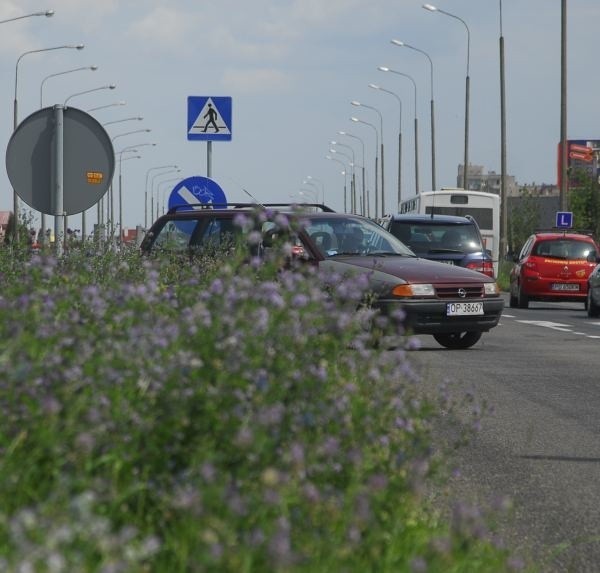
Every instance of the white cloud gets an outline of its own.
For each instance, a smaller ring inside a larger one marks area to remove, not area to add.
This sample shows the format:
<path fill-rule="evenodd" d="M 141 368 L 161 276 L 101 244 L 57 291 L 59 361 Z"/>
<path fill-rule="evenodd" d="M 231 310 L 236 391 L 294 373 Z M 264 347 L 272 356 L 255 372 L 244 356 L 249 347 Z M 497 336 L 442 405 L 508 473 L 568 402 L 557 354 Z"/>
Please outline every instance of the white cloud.
<path fill-rule="evenodd" d="M 187 13 L 164 6 L 158 6 L 154 10 L 132 24 L 129 31 L 130 36 L 139 41 L 141 46 L 151 49 L 167 50 L 177 52 L 189 45 L 191 40 L 195 43 L 196 39 L 201 36 L 201 31 L 198 30 L 197 19 L 193 14 Z"/>

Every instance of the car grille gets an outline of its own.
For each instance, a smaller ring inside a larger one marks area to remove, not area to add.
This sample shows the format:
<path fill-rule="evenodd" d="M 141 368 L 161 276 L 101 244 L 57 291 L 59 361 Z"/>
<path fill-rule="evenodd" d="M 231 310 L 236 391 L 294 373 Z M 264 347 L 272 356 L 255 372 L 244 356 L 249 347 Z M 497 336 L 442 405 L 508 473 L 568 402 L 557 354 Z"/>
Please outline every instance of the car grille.
<path fill-rule="evenodd" d="M 439 299 L 447 299 L 466 298 L 464 299 L 482 298 L 484 294 L 483 284 L 458 285 L 453 284 L 451 285 L 436 285 L 436 294 Z M 458 293 L 464 291 L 465 295 L 464 297 Z"/>

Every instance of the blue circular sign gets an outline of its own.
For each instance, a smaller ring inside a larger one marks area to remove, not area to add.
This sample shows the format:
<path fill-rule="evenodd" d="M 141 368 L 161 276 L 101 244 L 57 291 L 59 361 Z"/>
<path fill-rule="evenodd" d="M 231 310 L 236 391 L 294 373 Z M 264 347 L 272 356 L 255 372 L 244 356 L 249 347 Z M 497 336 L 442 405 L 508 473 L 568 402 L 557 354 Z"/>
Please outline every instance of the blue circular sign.
<path fill-rule="evenodd" d="M 169 209 L 176 207 L 180 210 L 188 211 L 197 208 L 201 208 L 200 205 L 214 205 L 218 208 L 226 208 L 227 204 L 227 200 L 224 192 L 220 186 L 213 180 L 209 178 L 201 176 L 193 176 L 180 181 L 173 189 L 169 197 L 168 204 Z"/>

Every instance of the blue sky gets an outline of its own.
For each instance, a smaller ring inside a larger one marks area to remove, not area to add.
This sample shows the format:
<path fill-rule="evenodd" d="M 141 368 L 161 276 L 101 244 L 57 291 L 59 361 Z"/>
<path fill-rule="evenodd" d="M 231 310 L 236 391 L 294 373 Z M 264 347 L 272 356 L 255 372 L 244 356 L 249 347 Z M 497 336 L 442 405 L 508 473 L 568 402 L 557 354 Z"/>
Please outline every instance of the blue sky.
<path fill-rule="evenodd" d="M 143 143 L 157 143 L 138 148 L 141 158 L 122 162 L 124 227 L 143 224 L 145 183 L 150 168 L 170 164 L 180 165 L 181 173 L 150 172 L 154 194 L 165 199 L 175 182 L 172 178 L 207 174 L 207 144 L 186 140 L 187 96 L 230 96 L 233 102 L 232 141 L 212 143 L 212 174 L 230 201 L 247 201 L 243 187 L 264 203 L 289 201 L 303 189 L 325 189 L 325 202 L 342 211 L 344 178 L 340 164 L 326 159 L 333 139 L 353 148 L 357 164 L 362 162 L 362 139 L 370 190 L 374 188 L 375 129 L 349 121 L 352 115 L 380 127 L 377 111 L 350 105 L 352 99 L 377 109 L 383 116 L 386 204 L 392 206 L 397 196 L 398 130 L 403 133 L 403 196 L 414 192 L 413 86 L 407 78 L 377 70 L 382 65 L 412 76 L 417 84 L 417 114 L 419 125 L 419 177 L 422 190 L 431 188 L 430 67 L 425 55 L 390 43 L 396 38 L 425 51 L 433 61 L 437 186 L 456 186 L 457 166 L 463 159 L 467 35 L 464 26 L 454 18 L 424 10 L 420 0 L 169 0 L 53 0 L 0 0 L 0 20 L 48 8 L 56 12 L 52 18 L 34 17 L 0 25 L 0 137 L 5 150 L 12 132 L 16 58 L 26 51 L 66 44 L 85 43 L 85 50 L 61 50 L 29 55 L 20 61 L 18 79 L 19 121 L 40 108 L 40 84 L 47 75 L 79 67 L 98 65 L 97 71 L 83 70 L 52 78 L 44 83 L 44 107 L 59 103 L 72 94 L 112 83 L 115 90 L 100 90 L 72 99 L 69 104 L 84 110 L 123 100 L 128 103 L 92 113 L 102 123 L 137 116 L 145 118 L 105 126 L 110 137 L 141 128 L 153 131 L 115 138 L 115 151 Z M 503 0 L 502 7 L 506 70 L 507 124 L 507 168 L 519 183 L 553 183 L 556 179 L 556 146 L 560 136 L 560 0 Z M 463 19 L 470 29 L 470 163 L 500 172 L 499 0 L 441 0 L 432 4 Z M 600 139 L 600 118 L 597 112 L 596 29 L 600 20 L 600 4 L 595 0 L 570 0 L 568 12 L 568 138 L 573 139 Z M 0 174 L 0 211 L 12 207 L 12 191 L 4 167 Z M 368 87 L 371 82 L 393 92 L 402 100 L 402 124 L 397 97 Z M 95 209 L 88 212 L 88 226 L 95 222 Z M 338 135 L 339 130 L 351 133 L 361 140 Z M 310 174 L 314 184 L 302 184 Z M 77 228 L 77 215 L 70 224 Z"/>

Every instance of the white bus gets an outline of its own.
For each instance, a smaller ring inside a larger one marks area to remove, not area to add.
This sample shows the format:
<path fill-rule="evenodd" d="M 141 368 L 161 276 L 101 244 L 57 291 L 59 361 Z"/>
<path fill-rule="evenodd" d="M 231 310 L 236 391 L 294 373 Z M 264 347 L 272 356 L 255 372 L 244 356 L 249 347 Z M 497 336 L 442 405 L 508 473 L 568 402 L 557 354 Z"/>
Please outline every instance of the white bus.
<path fill-rule="evenodd" d="M 461 216 L 469 215 L 474 218 L 480 229 L 484 242 L 484 247 L 491 252 L 494 263 L 494 274 L 498 276 L 500 216 L 500 198 L 498 194 L 455 188 L 443 188 L 437 191 L 427 191 L 402 201 L 399 206 L 399 213 L 439 214 Z"/>

